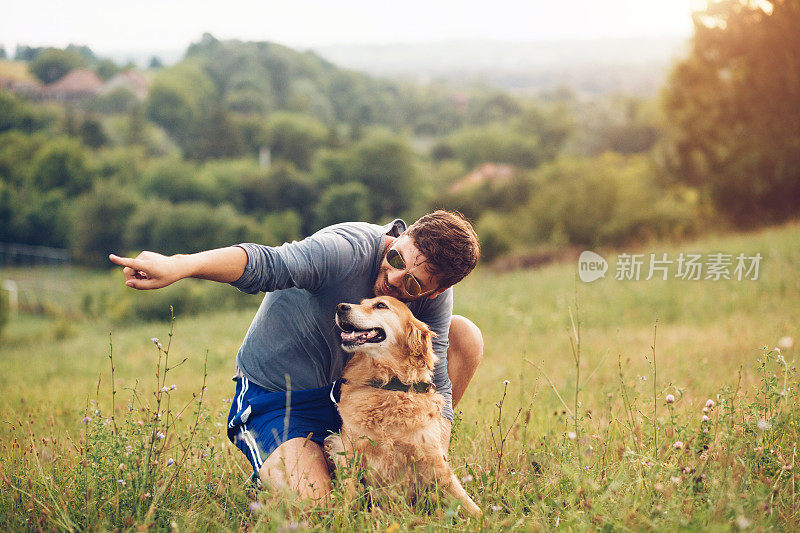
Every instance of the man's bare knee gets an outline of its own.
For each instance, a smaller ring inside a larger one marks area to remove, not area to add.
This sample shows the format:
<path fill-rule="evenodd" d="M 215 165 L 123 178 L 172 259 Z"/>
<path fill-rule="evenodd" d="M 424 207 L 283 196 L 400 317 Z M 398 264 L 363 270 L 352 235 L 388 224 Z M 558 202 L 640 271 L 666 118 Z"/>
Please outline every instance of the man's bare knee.
<path fill-rule="evenodd" d="M 481 362 L 483 358 L 483 350 L 484 346 L 482 333 L 478 326 L 466 317 L 459 315 L 452 315 L 449 337 L 450 347 L 457 353 L 463 364 L 472 367 L 477 367 Z"/>
<path fill-rule="evenodd" d="M 330 478 L 327 464 L 321 447 L 316 443 L 306 439 L 296 438 L 287 441 L 280 445 L 264 462 L 259 471 L 259 476 L 264 484 L 280 489 L 287 488 L 297 493 L 304 499 L 326 500 L 330 489 Z"/>

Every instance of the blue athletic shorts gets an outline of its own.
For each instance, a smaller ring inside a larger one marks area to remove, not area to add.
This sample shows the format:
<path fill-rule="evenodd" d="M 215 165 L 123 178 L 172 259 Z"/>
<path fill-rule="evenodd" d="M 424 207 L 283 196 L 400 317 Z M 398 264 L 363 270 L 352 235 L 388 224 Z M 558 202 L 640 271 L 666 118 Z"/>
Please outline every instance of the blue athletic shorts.
<path fill-rule="evenodd" d="M 306 438 L 311 434 L 310 440 L 321 444 L 328 435 L 339 431 L 342 422 L 332 398 L 332 385 L 316 389 L 281 392 L 269 392 L 244 377 L 235 378 L 236 389 L 228 419 L 227 436 L 245 455 L 252 464 L 256 480 L 261 466 L 266 458 L 282 443 L 293 438 Z"/>

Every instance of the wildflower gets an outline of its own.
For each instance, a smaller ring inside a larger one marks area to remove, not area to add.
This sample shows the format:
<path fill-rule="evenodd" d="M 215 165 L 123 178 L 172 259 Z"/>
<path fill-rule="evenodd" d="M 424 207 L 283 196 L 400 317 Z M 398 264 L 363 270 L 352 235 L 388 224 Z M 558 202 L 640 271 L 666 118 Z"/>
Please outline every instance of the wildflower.
<path fill-rule="evenodd" d="M 461 478 L 461 482 L 464 484 L 466 484 L 472 482 L 474 478 L 473 477 L 471 474 L 467 474 Z"/>
<path fill-rule="evenodd" d="M 120 485 L 124 487 L 125 485 L 126 487 L 126 481 L 123 479 L 118 479 L 117 482 Z"/>
<path fill-rule="evenodd" d="M 682 471 L 684 474 L 688 474 L 692 472 L 691 468 L 687 466 L 682 469 Z"/>
<path fill-rule="evenodd" d="M 708 413 L 709 411 L 708 407 L 703 407 L 702 410 L 703 413 Z"/>
<path fill-rule="evenodd" d="M 771 423 L 768 421 L 763 419 L 759 419 L 757 423 L 757 429 L 761 431 L 767 431 L 772 428 L 771 427 Z"/>
<path fill-rule="evenodd" d="M 175 384 L 172 384 L 169 389 L 170 390 L 175 390 L 177 388 Z"/>
<path fill-rule="evenodd" d="M 510 381 L 506 379 L 505 381 L 504 379 L 504 385 L 506 385 L 510 384 Z"/>
<path fill-rule="evenodd" d="M 84 416 L 83 420 L 82 418 L 82 422 L 84 425 L 88 425 L 92 420 L 91 417 L 87 416 Z"/>
<path fill-rule="evenodd" d="M 702 420 L 703 422 L 707 422 L 711 419 L 706 415 L 705 414 L 702 416 Z"/>
<path fill-rule="evenodd" d="M 156 435 L 156 438 L 159 440 L 164 439 L 165 437 L 164 433 L 159 431 Z"/>
<path fill-rule="evenodd" d="M 491 507 L 492 511 L 501 511 L 502 509 L 502 507 L 497 505 L 492 505 Z"/>
<path fill-rule="evenodd" d="M 646 376 L 642 376 L 639 378 L 643 381 L 646 381 L 647 380 Z"/>
<path fill-rule="evenodd" d="M 174 459 L 170 458 L 169 458 L 167 462 L 167 466 L 171 466 L 175 463 Z"/>
<path fill-rule="evenodd" d="M 674 395 L 670 394 L 668 394 L 665 399 L 667 403 L 674 403 L 675 399 Z"/>
<path fill-rule="evenodd" d="M 707 457 L 709 457 L 705 454 L 700 454 L 699 458 L 702 460 L 707 460 Z"/>
<path fill-rule="evenodd" d="M 674 484 L 678 484 L 682 481 L 680 477 L 675 476 L 671 476 L 670 479 Z"/>
<path fill-rule="evenodd" d="M 577 434 L 575 432 L 571 431 L 567 433 L 567 438 L 570 440 L 574 440 L 577 438 Z"/>
<path fill-rule="evenodd" d="M 168 392 L 169 390 L 169 388 L 165 386 L 164 385 L 161 389 L 161 392 Z"/>
<path fill-rule="evenodd" d="M 673 444 L 673 448 L 678 449 L 682 449 L 684 445 L 682 441 L 675 441 Z"/>
<path fill-rule="evenodd" d="M 708 433 L 709 429 L 708 427 L 703 427 L 702 432 L 704 433 Z"/>
<path fill-rule="evenodd" d="M 715 406 L 715 402 L 711 399 L 708 399 L 706 403 L 706 407 L 711 408 L 712 408 Z"/>
<path fill-rule="evenodd" d="M 256 501 L 252 501 L 248 506 L 248 510 L 252 513 L 254 514 L 259 512 L 262 510 L 263 506 L 260 502 Z"/>
<path fill-rule="evenodd" d="M 778 346 L 783 349 L 790 350 L 794 345 L 794 340 L 792 337 L 788 336 L 783 336 L 785 337 L 781 337 L 778 341 Z"/>

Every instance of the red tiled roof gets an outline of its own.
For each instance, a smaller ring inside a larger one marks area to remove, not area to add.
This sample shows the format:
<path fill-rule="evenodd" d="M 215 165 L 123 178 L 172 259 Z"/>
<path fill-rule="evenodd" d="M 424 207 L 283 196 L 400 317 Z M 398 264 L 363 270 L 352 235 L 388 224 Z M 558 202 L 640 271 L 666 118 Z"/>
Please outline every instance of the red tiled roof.
<path fill-rule="evenodd" d="M 81 93 L 95 93 L 99 91 L 103 85 L 103 81 L 92 71 L 85 69 L 74 69 L 59 80 L 47 86 L 48 92 Z"/>

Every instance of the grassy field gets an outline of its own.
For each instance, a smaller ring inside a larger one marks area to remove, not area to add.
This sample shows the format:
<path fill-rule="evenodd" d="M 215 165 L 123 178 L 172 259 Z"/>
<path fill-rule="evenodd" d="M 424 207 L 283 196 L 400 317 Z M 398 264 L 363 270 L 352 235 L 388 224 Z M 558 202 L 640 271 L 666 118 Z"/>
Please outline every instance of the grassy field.
<path fill-rule="evenodd" d="M 247 484 L 249 464 L 226 440 L 223 426 L 230 403 L 234 357 L 259 298 L 253 298 L 253 308 L 176 319 L 171 338 L 169 321 L 146 323 L 90 318 L 20 316 L 4 329 L 0 355 L 0 530 L 30 529 L 323 530 L 528 530 L 549 529 L 660 530 L 799 529 L 796 450 L 800 413 L 797 400 L 796 350 L 785 337 L 800 338 L 800 226 L 794 224 L 750 234 L 715 237 L 692 243 L 653 245 L 636 252 L 676 258 L 680 252 L 762 254 L 758 280 L 614 280 L 613 259 L 619 250 L 598 250 L 612 265 L 605 279 L 586 284 L 577 280 L 575 264 L 552 265 L 539 270 L 497 274 L 482 268 L 456 288 L 456 312 L 471 317 L 485 332 L 485 359 L 459 407 L 450 460 L 485 515 L 482 520 L 467 519 L 450 501 L 427 500 L 411 506 L 398 502 L 344 502 L 340 491 L 333 491 L 334 509 L 324 510 L 281 494 L 255 490 Z"/>

